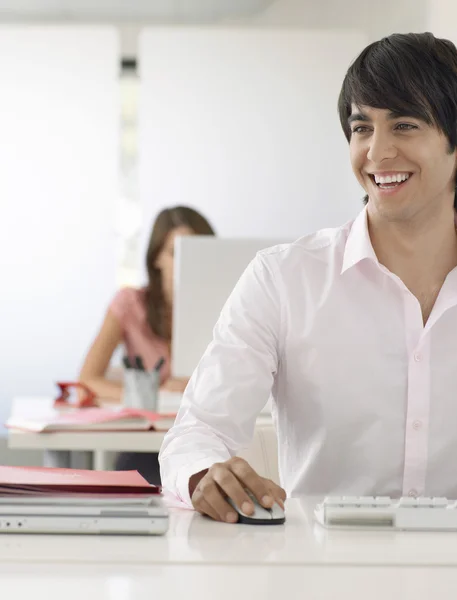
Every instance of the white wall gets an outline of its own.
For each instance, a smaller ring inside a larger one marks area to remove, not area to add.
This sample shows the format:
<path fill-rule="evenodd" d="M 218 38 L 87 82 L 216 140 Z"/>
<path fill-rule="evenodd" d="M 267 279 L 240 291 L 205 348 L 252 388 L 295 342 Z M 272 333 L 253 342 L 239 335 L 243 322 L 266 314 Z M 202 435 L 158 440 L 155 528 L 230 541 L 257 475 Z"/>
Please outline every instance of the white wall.
<path fill-rule="evenodd" d="M 357 33 L 309 32 L 299 30 L 169 29 L 144 30 L 140 43 L 141 89 L 140 118 L 140 189 L 145 212 L 145 237 L 158 210 L 168 205 L 189 204 L 203 211 L 214 223 L 220 235 L 236 237 L 243 236 L 294 238 L 321 227 L 337 225 L 351 218 L 360 209 L 362 193 L 350 171 L 347 144 L 340 127 L 337 114 L 337 98 L 347 66 L 366 44 L 365 36 Z"/>
<path fill-rule="evenodd" d="M 456 28 L 457 10 L 457 6 L 454 0 L 429 0 L 427 15 L 428 25 L 427 29 L 433 32 L 436 36 L 449 39 L 457 45 L 457 32 Z"/>
<path fill-rule="evenodd" d="M 11 396 L 54 394 L 56 379 L 74 379 L 88 345 L 95 333 L 106 305 L 114 291 L 116 258 L 113 224 L 118 172 L 118 79 L 118 52 L 116 31 L 111 28 L 75 28 L 57 27 L 0 27 L 0 68 L 2 87 L 0 98 L 0 162 L 2 169 L 0 180 L 0 341 L 0 423 L 6 419 Z"/>

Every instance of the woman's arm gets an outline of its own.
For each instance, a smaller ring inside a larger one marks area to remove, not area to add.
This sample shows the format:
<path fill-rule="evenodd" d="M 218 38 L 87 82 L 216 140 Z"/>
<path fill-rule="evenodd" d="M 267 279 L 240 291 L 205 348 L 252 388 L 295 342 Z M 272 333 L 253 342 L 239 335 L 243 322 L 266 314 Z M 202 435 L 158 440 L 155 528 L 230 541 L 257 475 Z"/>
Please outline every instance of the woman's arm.
<path fill-rule="evenodd" d="M 110 381 L 105 375 L 113 354 L 116 348 L 122 340 L 122 331 L 121 326 L 117 318 L 116 318 L 109 309 L 107 313 L 101 328 L 90 349 L 87 355 L 80 373 L 79 380 L 88 386 L 96 394 L 98 398 L 120 402 L 123 394 L 123 385 L 118 382 Z"/>
<path fill-rule="evenodd" d="M 163 390 L 173 392 L 183 392 L 186 388 L 190 378 L 177 378 L 169 377 L 163 384 L 160 389 Z"/>

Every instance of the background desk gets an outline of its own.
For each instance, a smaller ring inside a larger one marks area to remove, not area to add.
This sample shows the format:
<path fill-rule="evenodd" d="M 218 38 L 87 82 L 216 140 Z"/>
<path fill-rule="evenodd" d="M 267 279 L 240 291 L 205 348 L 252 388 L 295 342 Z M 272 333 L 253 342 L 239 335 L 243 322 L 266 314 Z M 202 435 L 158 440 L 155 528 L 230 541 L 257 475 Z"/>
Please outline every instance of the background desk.
<path fill-rule="evenodd" d="M 8 448 L 19 450 L 41 450 L 46 452 L 50 458 L 48 466 L 70 466 L 66 464 L 60 464 L 55 454 L 71 451 L 83 451 L 92 453 L 93 457 L 92 464 L 95 470 L 108 470 L 112 468 L 112 453 L 125 452 L 159 452 L 165 433 L 152 431 L 132 432 L 64 432 L 41 434 L 12 430 L 8 430 Z M 239 454 L 246 458 L 259 473 L 274 480 L 279 482 L 277 463 L 277 445 L 271 417 L 268 406 L 266 412 L 262 413 L 257 420 L 256 435 L 250 448 Z M 39 412 L 51 406 L 53 400 L 46 398 L 18 398 L 13 400 L 13 410 L 23 414 Z M 181 394 L 162 392 L 159 399 L 159 411 L 163 413 L 170 413 L 177 412 L 182 398 Z"/>
<path fill-rule="evenodd" d="M 285 526 L 253 526 L 216 523 L 190 511 L 172 509 L 169 533 L 163 537 L 42 536 L 0 535 L 0 570 L 2 598 L 62 600 L 140 600 L 185 598 L 203 600 L 285 599 L 338 600 L 410 600 L 455 599 L 457 580 L 457 535 L 452 533 L 416 533 L 328 531 L 315 524 L 312 515 L 317 498 L 306 500 L 291 499 L 286 502 L 287 520 Z"/>
<path fill-rule="evenodd" d="M 107 470 L 111 469 L 110 452 L 159 452 L 165 433 L 149 431 L 143 432 L 83 432 L 69 433 L 65 432 L 41 434 L 9 430 L 8 435 L 8 447 L 12 449 L 35 449 L 53 451 L 88 451 L 93 453 L 93 469 L 98 470 Z"/>
<path fill-rule="evenodd" d="M 98 470 L 109 470 L 111 466 L 110 453 L 116 452 L 159 452 L 165 432 L 144 431 L 134 432 L 64 432 L 41 434 L 12 430 L 8 430 L 8 448 L 13 449 L 30 449 L 50 451 L 88 451 L 93 453 L 93 469 Z M 271 417 L 266 415 L 258 417 L 257 428 L 273 428 Z M 273 452 L 276 454 L 276 447 Z"/>
<path fill-rule="evenodd" d="M 47 458 L 48 466 L 71 466 L 67 464 L 60 464 L 59 453 L 74 451 L 93 453 L 92 465 L 95 470 L 106 470 L 112 468 L 112 452 L 158 452 L 164 437 L 164 432 L 74 432 L 70 433 L 64 432 L 45 434 L 38 434 L 12 430 L 8 430 L 8 449 L 24 449 L 43 450 Z M 53 405 L 53 399 L 44 397 L 17 397 L 12 400 L 12 414 L 29 415 L 42 414 L 51 409 Z M 182 397 L 180 393 L 161 392 L 159 398 L 159 411 L 163 413 L 174 413 L 178 411 Z M 68 457 L 64 456 L 64 462 L 69 461 Z"/>

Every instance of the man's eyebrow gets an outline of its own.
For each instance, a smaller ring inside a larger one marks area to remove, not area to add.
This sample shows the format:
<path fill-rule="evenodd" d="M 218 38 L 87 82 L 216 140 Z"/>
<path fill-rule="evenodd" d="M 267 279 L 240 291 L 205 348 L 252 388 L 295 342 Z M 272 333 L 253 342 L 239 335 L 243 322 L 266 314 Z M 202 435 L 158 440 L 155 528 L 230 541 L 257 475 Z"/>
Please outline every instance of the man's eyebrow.
<path fill-rule="evenodd" d="M 350 115 L 348 119 L 348 125 L 356 121 L 365 122 L 370 122 L 371 120 L 365 113 L 357 112 Z M 416 116 L 411 114 L 407 114 L 403 112 L 395 111 L 389 111 L 387 117 L 389 120 L 393 120 L 401 118 L 419 118 Z"/>
<path fill-rule="evenodd" d="M 359 112 L 358 112 L 351 114 L 348 119 L 348 123 L 349 125 L 355 121 L 368 122 L 370 121 L 369 117 L 363 113 Z"/>

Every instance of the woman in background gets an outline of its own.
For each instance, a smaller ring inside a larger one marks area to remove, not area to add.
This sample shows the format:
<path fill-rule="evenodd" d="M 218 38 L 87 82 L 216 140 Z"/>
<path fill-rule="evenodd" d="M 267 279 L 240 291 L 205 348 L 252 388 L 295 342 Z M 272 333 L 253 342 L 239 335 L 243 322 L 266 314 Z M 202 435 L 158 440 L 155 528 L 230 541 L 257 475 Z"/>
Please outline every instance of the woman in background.
<path fill-rule="evenodd" d="M 122 402 L 123 394 L 123 383 L 107 378 L 107 371 L 114 352 L 119 344 L 123 343 L 128 357 L 132 361 L 135 356 L 141 356 L 146 370 L 152 370 L 161 357 L 165 361 L 161 369 L 161 389 L 183 392 L 188 380 L 171 378 L 170 372 L 173 296 L 173 266 L 175 237 L 182 235 L 214 235 L 214 230 L 206 219 L 198 212 L 188 207 L 179 206 L 163 210 L 157 217 L 153 227 L 146 257 L 148 280 L 146 287 L 138 289 L 130 288 L 121 289 L 114 298 L 106 314 L 103 324 L 86 357 L 80 375 L 80 381 L 88 386 L 98 397 L 108 401 Z M 119 456 L 116 466 L 118 470 L 136 469 L 151 483 L 160 484 L 157 454 L 133 453 L 124 453 Z"/>

